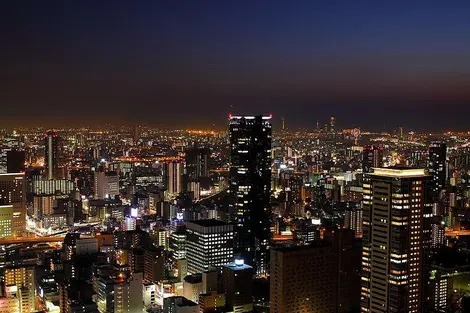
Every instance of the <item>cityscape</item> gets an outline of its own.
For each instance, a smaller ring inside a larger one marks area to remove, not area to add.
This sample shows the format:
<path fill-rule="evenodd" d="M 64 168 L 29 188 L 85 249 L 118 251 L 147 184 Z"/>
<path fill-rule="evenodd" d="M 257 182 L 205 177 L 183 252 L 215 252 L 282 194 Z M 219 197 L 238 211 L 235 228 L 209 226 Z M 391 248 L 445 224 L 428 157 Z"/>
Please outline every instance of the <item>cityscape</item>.
<path fill-rule="evenodd" d="M 270 2 L 137 2 L 93 3 L 6 3 L 6 49 L 0 49 L 3 81 L 0 87 L 0 313 L 470 313 L 470 128 L 469 65 L 470 5 L 462 2 L 452 7 L 430 4 L 325 3 L 299 0 L 296 4 L 274 0 Z"/>

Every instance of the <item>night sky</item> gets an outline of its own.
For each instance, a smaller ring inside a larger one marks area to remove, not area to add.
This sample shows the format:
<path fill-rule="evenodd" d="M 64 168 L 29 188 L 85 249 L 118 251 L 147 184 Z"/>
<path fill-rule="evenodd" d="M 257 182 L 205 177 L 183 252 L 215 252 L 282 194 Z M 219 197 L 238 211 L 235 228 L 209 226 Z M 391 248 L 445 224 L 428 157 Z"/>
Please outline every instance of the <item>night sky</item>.
<path fill-rule="evenodd" d="M 228 113 L 272 113 L 276 118 L 285 117 L 288 127 L 315 127 L 317 119 L 322 123 L 333 114 L 340 126 L 349 127 L 355 125 L 368 129 L 382 130 L 403 126 L 419 130 L 469 129 L 470 101 L 470 1 L 386 1 L 334 0 L 257 1 L 202 0 L 103 1 L 37 1 L 6 0 L 1 3 L 0 96 L 0 121 L 3 125 L 18 124 L 95 124 L 99 122 L 145 123 L 171 127 L 224 125 Z"/>

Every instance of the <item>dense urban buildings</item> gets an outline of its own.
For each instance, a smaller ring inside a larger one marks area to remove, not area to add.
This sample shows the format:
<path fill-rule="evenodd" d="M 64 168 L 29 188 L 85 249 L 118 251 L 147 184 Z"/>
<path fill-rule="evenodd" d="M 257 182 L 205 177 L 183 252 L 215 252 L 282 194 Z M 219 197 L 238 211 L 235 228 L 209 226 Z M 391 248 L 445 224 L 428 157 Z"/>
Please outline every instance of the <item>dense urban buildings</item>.
<path fill-rule="evenodd" d="M 235 253 L 239 254 L 247 263 L 255 268 L 257 274 L 266 274 L 268 270 L 270 233 L 269 229 L 270 223 L 271 155 L 272 131 L 271 116 L 239 116 L 231 115 L 229 119 L 230 163 L 230 192 L 234 198 L 232 210 L 237 228 L 237 233 L 235 241 Z"/>

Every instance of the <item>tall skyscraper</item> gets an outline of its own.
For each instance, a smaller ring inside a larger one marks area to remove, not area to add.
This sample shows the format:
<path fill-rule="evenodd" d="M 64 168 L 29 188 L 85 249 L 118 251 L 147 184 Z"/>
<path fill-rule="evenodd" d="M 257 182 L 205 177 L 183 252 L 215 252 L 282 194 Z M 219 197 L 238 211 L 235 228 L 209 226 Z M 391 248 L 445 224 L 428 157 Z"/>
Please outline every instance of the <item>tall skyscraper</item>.
<path fill-rule="evenodd" d="M 198 220 L 187 223 L 187 230 L 186 255 L 188 263 L 188 273 L 193 274 L 205 272 L 211 267 L 220 267 L 230 262 L 233 258 L 234 231 L 233 226 L 224 222 L 216 220 Z"/>
<path fill-rule="evenodd" d="M 45 145 L 45 165 L 47 173 L 47 178 L 52 179 L 56 178 L 57 173 L 59 164 L 58 152 L 59 146 L 59 142 L 58 144 L 59 139 L 56 130 L 49 130 L 46 134 L 45 141 L 44 139 Z"/>
<path fill-rule="evenodd" d="M 433 184 L 432 185 L 432 190 L 434 194 L 434 197 L 438 197 L 441 190 L 445 188 L 446 184 L 446 143 L 441 143 L 435 142 L 430 144 L 428 154 L 428 170 L 432 177 Z"/>
<path fill-rule="evenodd" d="M 183 182 L 184 164 L 180 162 L 170 162 L 166 163 L 164 168 L 165 172 L 166 181 L 168 194 L 173 195 L 177 195 L 183 191 Z"/>
<path fill-rule="evenodd" d="M 376 168 L 384 166 L 383 165 L 383 149 L 382 147 L 371 145 L 373 146 L 364 146 L 363 149 L 362 168 L 364 173 L 368 173 L 371 172 L 372 168 Z"/>
<path fill-rule="evenodd" d="M 270 241 L 270 203 L 271 181 L 271 135 L 272 131 L 271 116 L 229 116 L 229 123 L 230 145 L 231 150 L 230 157 L 230 192 L 235 200 L 232 210 L 233 218 L 236 223 L 237 228 L 235 246 L 235 252 L 250 265 L 254 267 L 258 275 L 268 273 L 268 252 Z"/>
<path fill-rule="evenodd" d="M 364 178 L 363 221 L 363 255 L 361 306 L 363 312 L 377 313 L 390 312 L 421 312 L 423 288 L 423 244 L 424 236 L 423 231 L 425 223 L 426 184 L 430 177 L 424 169 L 386 168 L 376 168 L 373 173 L 366 174 Z"/>
<path fill-rule="evenodd" d="M 210 163 L 210 149 L 196 148 L 197 147 L 186 150 L 186 156 L 185 160 L 186 166 L 186 173 L 188 177 L 188 183 L 197 182 L 201 184 L 201 187 L 208 189 L 210 185 L 209 177 Z"/>
<path fill-rule="evenodd" d="M 25 170 L 25 151 L 13 150 L 7 152 L 7 173 L 15 173 L 24 172 Z"/>
<path fill-rule="evenodd" d="M 7 174 L 0 174 L 0 205 L 10 205 L 13 207 L 12 218 L 12 229 L 14 237 L 22 236 L 26 225 L 26 185 L 24 173 L 11 173 Z"/>

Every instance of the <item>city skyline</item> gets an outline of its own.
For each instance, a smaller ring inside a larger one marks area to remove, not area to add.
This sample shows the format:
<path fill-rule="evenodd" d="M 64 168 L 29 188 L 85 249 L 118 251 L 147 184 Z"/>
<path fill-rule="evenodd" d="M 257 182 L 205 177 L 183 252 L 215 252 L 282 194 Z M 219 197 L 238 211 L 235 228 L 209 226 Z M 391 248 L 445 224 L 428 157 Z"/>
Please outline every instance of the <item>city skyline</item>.
<path fill-rule="evenodd" d="M 176 4 L 141 2 L 131 4 L 119 0 L 111 5 L 93 3 L 67 4 L 9 3 L 6 7 L 6 49 L 1 52 L 2 80 L 9 82 L 1 86 L 2 123 L 47 124 L 56 125 L 114 123 L 151 123 L 171 127 L 213 125 L 222 126 L 228 113 L 273 113 L 275 117 L 285 117 L 292 127 L 308 127 L 332 115 L 348 125 L 380 130 L 401 126 L 425 130 L 467 129 L 465 117 L 469 112 L 470 95 L 466 89 L 469 84 L 470 67 L 466 56 L 470 50 L 467 40 L 470 30 L 466 17 L 470 8 L 468 3 L 456 0 L 451 8 L 438 3 L 396 3 L 384 5 L 366 1 L 360 4 L 300 1 L 294 6 L 278 1 L 266 3 L 218 2 Z"/>

